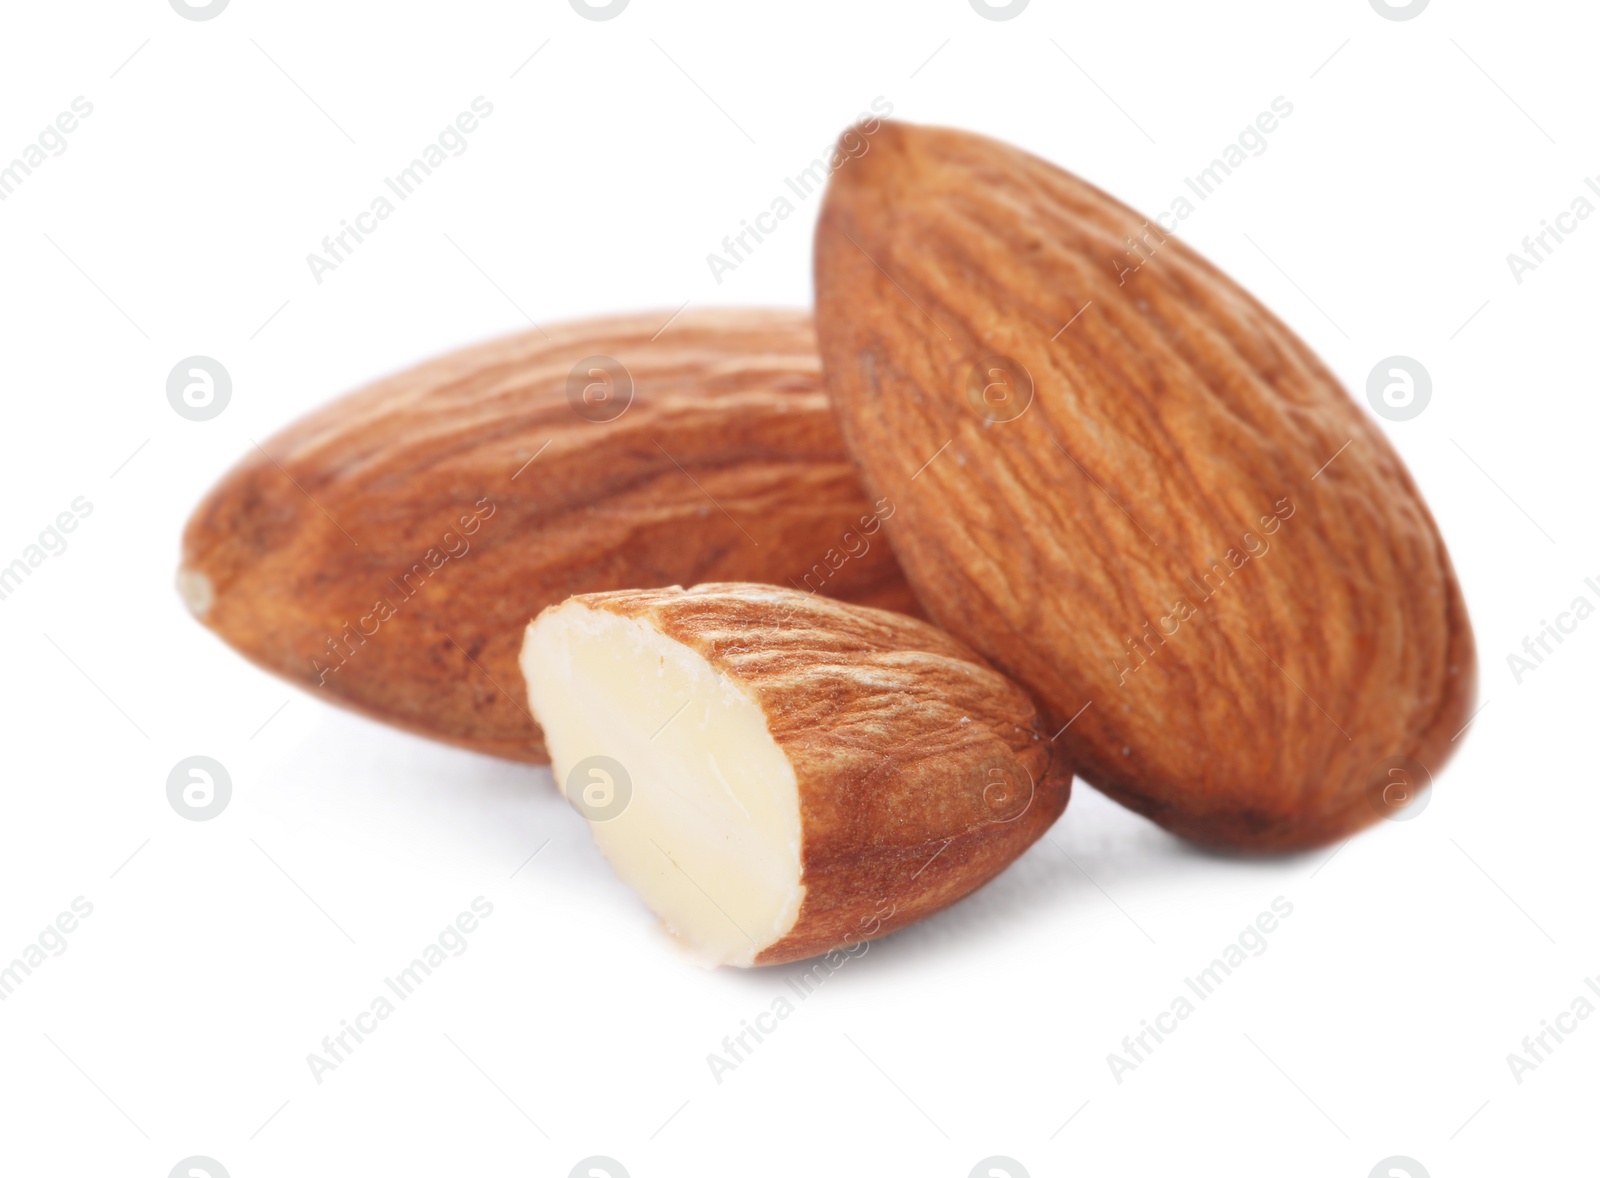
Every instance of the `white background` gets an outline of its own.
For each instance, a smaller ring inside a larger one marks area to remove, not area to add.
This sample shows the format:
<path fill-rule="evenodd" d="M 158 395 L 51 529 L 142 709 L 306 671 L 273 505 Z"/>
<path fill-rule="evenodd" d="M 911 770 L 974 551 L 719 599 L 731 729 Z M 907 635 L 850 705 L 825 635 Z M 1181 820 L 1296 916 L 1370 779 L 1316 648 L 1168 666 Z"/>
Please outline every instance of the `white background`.
<path fill-rule="evenodd" d="M 0 608 L 0 712 L 6 719 L 0 841 L 0 964 L 18 954 L 79 895 L 94 911 L 0 1006 L 0 1173 L 165 1176 L 181 1157 L 207 1155 L 234 1176 L 499 1173 L 562 1176 L 587 1155 L 615 1157 L 634 1175 L 968 1174 L 981 1157 L 1006 1155 L 1036 1176 L 1075 1173 L 1367 1176 L 1379 1159 L 1405 1154 L 1436 1177 L 1564 1172 L 1592 1157 L 1600 1019 L 1591 1019 L 1518 1083 L 1505 1060 L 1600 975 L 1594 906 L 1595 733 L 1600 620 L 1589 620 L 1519 685 L 1506 657 L 1600 576 L 1594 449 L 1597 217 L 1517 284 L 1505 258 L 1600 175 L 1592 5 L 1436 1 L 1414 21 L 1383 20 L 1365 0 L 1120 3 L 1036 0 L 1014 20 L 983 20 L 965 0 L 766 5 L 635 1 L 614 21 L 584 20 L 563 0 L 442 5 L 235 0 L 216 20 L 182 20 L 165 1 L 8 4 L 0 34 L 0 163 L 83 95 L 94 111 L 0 207 L 0 564 L 14 559 L 79 495 L 94 511 Z M 189 618 L 172 587 L 181 524 L 204 490 L 252 444 L 341 391 L 466 341 L 592 312 L 732 303 L 809 304 L 812 200 L 718 286 L 705 259 L 879 95 L 901 119 L 967 127 L 1021 144 L 1153 214 L 1280 94 L 1295 111 L 1181 231 L 1300 331 L 1358 396 L 1377 360 L 1405 353 L 1433 374 L 1433 402 L 1413 421 L 1381 423 L 1427 495 L 1456 561 L 1480 643 L 1482 710 L 1421 813 L 1315 854 L 1253 862 L 1196 852 L 1081 786 L 1060 824 L 996 882 L 949 912 L 879 943 L 832 979 L 718 1085 L 705 1057 L 785 990 L 789 969 L 706 972 L 680 961 L 640 904 L 613 878 L 545 772 L 435 746 L 330 708 L 252 668 Z M 304 259 L 480 94 L 495 111 L 424 188 L 319 285 Z M 435 976 L 319 1085 L 305 1060 L 478 895 L 495 911 Z M 1120 1084 L 1105 1061 L 1278 895 L 1294 909 L 1256 956 Z M 193 753 L 218 758 L 232 774 L 232 803 L 213 821 L 187 822 L 167 804 L 167 772 Z M 200 352 L 233 374 L 233 401 L 215 421 L 185 421 L 166 402 L 168 370 Z"/>

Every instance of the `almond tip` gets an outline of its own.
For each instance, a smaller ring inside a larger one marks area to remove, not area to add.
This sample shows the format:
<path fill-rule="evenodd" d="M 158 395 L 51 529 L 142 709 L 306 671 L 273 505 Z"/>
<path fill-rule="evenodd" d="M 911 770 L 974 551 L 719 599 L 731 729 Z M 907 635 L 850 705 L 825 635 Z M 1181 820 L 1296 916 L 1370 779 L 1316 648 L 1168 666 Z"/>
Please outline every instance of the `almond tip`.
<path fill-rule="evenodd" d="M 209 611 L 214 601 L 214 591 L 209 577 L 201 571 L 181 567 L 176 576 L 176 589 L 190 611 L 197 619 L 204 619 Z"/>

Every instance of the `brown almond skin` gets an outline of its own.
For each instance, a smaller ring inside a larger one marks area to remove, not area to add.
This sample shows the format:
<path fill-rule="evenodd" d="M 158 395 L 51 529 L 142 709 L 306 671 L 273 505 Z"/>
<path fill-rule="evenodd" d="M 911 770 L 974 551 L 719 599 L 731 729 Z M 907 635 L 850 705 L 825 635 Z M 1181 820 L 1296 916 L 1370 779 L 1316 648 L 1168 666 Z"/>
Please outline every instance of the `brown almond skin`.
<path fill-rule="evenodd" d="M 1256 300 L 1189 248 L 1093 186 L 1021 150 L 966 132 L 884 123 L 868 152 L 834 174 L 821 212 L 815 251 L 819 341 L 840 424 L 871 496 L 890 496 L 899 508 L 889 538 L 927 613 L 1032 691 L 1055 724 L 1087 781 L 1176 833 L 1206 845 L 1260 851 L 1304 849 L 1343 837 L 1387 812 L 1368 796 L 1369 778 L 1392 758 L 1412 758 L 1436 773 L 1470 714 L 1476 685 L 1473 636 L 1451 563 L 1433 520 L 1397 454 L 1307 345 Z M 995 388 L 991 363 L 969 397 L 969 373 L 996 354 L 1022 365 Z M 1150 259 L 1134 271 L 1130 237 Z"/>
<path fill-rule="evenodd" d="M 883 539 L 881 520 L 860 489 L 827 405 L 810 317 L 800 310 L 687 310 L 665 327 L 671 312 L 569 323 L 472 346 L 377 382 L 304 417 L 245 457 L 202 501 L 184 530 L 180 588 L 201 620 L 252 661 L 327 699 L 411 731 L 492 755 L 540 764 L 549 760 L 529 712 L 517 659 L 524 626 L 541 609 L 577 593 L 723 579 L 771 581 L 919 613 Z M 580 360 L 597 355 L 617 358 L 631 374 L 634 399 L 614 421 L 581 417 L 567 397 L 569 375 Z"/>
<path fill-rule="evenodd" d="M 677 587 L 582 596 L 582 604 L 640 620 L 691 649 L 746 690 L 766 714 L 769 731 L 794 767 L 801 799 L 803 885 L 808 889 L 793 930 L 758 956 L 756 965 L 804 959 L 886 935 L 952 904 L 993 878 L 1048 830 L 1068 804 L 1073 772 L 1052 747 L 1028 695 L 949 634 L 914 618 L 767 585 L 705 583 L 687 591 Z"/>

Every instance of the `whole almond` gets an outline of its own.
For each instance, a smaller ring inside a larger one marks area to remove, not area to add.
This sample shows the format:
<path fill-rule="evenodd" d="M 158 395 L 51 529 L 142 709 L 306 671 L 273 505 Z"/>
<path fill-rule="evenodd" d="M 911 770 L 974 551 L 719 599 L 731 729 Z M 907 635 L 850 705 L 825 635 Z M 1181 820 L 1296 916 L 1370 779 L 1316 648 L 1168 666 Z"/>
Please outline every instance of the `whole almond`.
<path fill-rule="evenodd" d="M 818 331 L 834 406 L 871 496 L 892 497 L 899 509 L 888 533 L 905 572 L 930 616 L 1035 693 L 1089 782 L 1183 837 L 1225 847 L 1278 851 L 1330 842 L 1376 819 L 1396 795 L 1374 788 L 1439 768 L 1471 712 L 1476 670 L 1471 630 L 1450 561 L 1432 518 L 1394 450 L 1304 342 L 1252 297 L 1179 241 L 1091 185 L 1025 152 L 972 134 L 887 123 L 830 183 L 815 241 Z"/>
<path fill-rule="evenodd" d="M 545 611 L 529 626 L 522 657 L 531 706 L 547 731 L 556 777 L 620 876 L 636 890 L 689 950 L 708 964 L 771 964 L 854 948 L 952 904 L 999 873 L 1048 829 L 1067 804 L 1072 774 L 1038 726 L 1035 706 L 1025 693 L 946 633 L 920 620 L 767 585 L 710 584 L 693 587 L 581 595 Z"/>
<path fill-rule="evenodd" d="M 578 322 L 473 346 L 380 381 L 307 416 L 251 452 L 200 504 L 185 530 L 179 588 L 197 616 L 252 661 L 328 699 L 403 728 L 497 756 L 541 763 L 548 757 L 527 707 L 516 656 L 529 618 L 571 594 L 725 579 L 772 582 L 910 612 L 918 611 L 881 535 L 894 505 L 869 503 L 860 489 L 827 405 L 810 317 L 800 311 L 748 310 L 687 311 Z"/>

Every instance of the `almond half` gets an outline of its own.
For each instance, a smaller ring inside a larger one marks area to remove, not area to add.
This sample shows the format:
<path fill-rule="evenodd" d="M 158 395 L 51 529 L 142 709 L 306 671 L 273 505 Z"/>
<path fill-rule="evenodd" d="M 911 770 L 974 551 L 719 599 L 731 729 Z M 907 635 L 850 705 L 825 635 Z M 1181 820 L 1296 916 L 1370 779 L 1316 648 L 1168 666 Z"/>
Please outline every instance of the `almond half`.
<path fill-rule="evenodd" d="M 978 135 L 885 122 L 867 152 L 832 177 L 816 235 L 817 324 L 831 395 L 870 495 L 898 504 L 889 539 L 928 615 L 1034 693 L 1090 783 L 1177 833 L 1206 844 L 1262 850 L 1300 849 L 1340 838 L 1380 816 L 1367 794 L 1370 776 L 1389 761 L 1416 760 L 1436 772 L 1471 711 L 1475 680 L 1474 642 L 1453 569 L 1433 519 L 1395 451 L 1308 347 L 1260 303 L 1193 251 L 1093 186 L 1029 154 Z"/>
<path fill-rule="evenodd" d="M 766 585 L 711 584 L 694 587 L 582 595 L 545 610 L 528 628 L 521 658 L 531 707 L 545 731 L 556 777 L 614 868 L 696 958 L 710 964 L 770 964 L 816 955 L 883 935 L 951 904 L 995 876 L 1048 829 L 1067 804 L 1072 773 L 1053 758 L 1029 697 L 948 635 L 919 620 Z"/>

